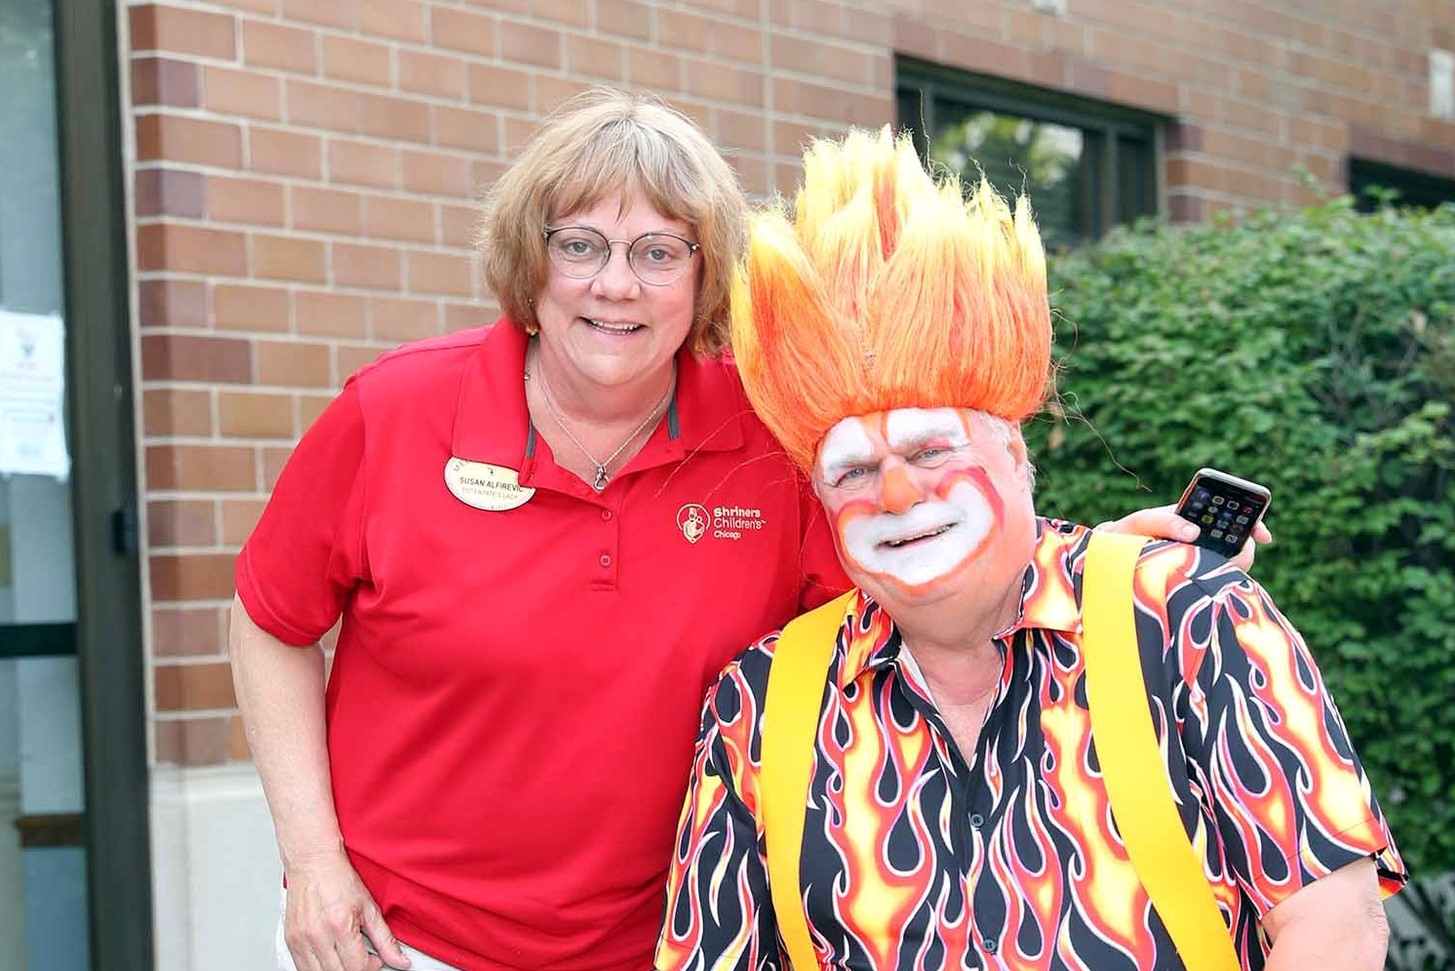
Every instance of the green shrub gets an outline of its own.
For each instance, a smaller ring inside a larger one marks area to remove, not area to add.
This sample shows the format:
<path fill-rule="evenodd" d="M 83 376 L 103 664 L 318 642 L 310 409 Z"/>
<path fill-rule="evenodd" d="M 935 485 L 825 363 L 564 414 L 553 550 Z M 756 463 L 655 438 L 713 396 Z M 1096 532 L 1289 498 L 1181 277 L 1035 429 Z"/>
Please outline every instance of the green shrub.
<path fill-rule="evenodd" d="M 1039 468 L 1039 511 L 1097 521 L 1152 502 L 1174 501 L 1195 468 L 1211 465 L 1267 484 L 1274 494 L 1269 519 L 1276 543 L 1259 554 L 1255 572 L 1305 637 L 1321 665 L 1409 865 L 1427 875 L 1455 865 L 1455 416 L 1455 206 L 1425 213 L 1387 209 L 1361 217 L 1346 198 L 1305 212 L 1281 212 L 1190 228 L 1140 226 L 1053 261 L 1051 287 L 1057 314 L 1060 403 L 1027 430 Z"/>

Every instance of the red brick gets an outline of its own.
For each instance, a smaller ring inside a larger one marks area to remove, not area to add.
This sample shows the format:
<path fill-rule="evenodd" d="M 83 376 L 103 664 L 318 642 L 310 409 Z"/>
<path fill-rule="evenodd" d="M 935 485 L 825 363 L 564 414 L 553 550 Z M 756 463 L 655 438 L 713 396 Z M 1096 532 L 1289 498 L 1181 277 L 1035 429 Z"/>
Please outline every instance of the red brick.
<path fill-rule="evenodd" d="M 261 278 L 291 280 L 322 283 L 326 280 L 324 244 L 316 240 L 261 234 L 255 234 L 251 240 L 252 257 L 251 262 L 253 276 Z"/>
<path fill-rule="evenodd" d="M 184 218 L 202 218 L 206 209 L 204 176 L 192 171 L 148 168 L 137 170 L 135 181 L 135 204 L 137 217 L 158 216 L 170 216 Z"/>
<path fill-rule="evenodd" d="M 214 175 L 207 179 L 208 216 L 215 221 L 266 224 L 282 227 L 284 221 L 284 191 L 281 183 L 242 178 L 230 178 Z"/>
<path fill-rule="evenodd" d="M 136 57 L 131 62 L 131 92 L 134 105 L 163 105 L 177 107 L 196 107 L 199 103 L 199 91 L 198 68 L 196 64 L 168 58 L 152 57 Z"/>
<path fill-rule="evenodd" d="M 216 546 L 218 536 L 213 503 L 206 500 L 175 500 L 153 501 L 147 503 L 147 517 L 148 543 L 152 547 Z"/>
<path fill-rule="evenodd" d="M 377 238 L 432 243 L 436 238 L 432 206 L 426 202 L 378 196 L 370 196 L 365 198 L 365 220 L 366 236 Z"/>
<path fill-rule="evenodd" d="M 221 634 L 224 625 L 219 608 L 207 606 L 174 608 L 158 607 L 151 609 L 152 649 L 154 656 L 168 657 L 215 654 L 223 652 L 224 643 Z"/>
<path fill-rule="evenodd" d="M 329 181 L 335 183 L 375 186 L 385 188 L 397 188 L 400 181 L 399 149 L 343 139 L 332 139 L 328 147 Z"/>
<path fill-rule="evenodd" d="M 346 338 L 361 338 L 366 336 L 368 323 L 366 298 L 354 295 L 301 290 L 296 296 L 298 333 Z"/>
<path fill-rule="evenodd" d="M 224 717 L 173 717 L 153 719 L 155 745 L 154 757 L 157 764 L 164 765 L 196 767 L 221 764 L 229 760 L 229 752 L 231 719 Z"/>
<path fill-rule="evenodd" d="M 355 91 L 332 84 L 322 84 L 291 78 L 287 83 L 287 111 L 289 124 L 318 127 L 334 131 L 353 132 L 358 130 L 361 95 Z"/>
<path fill-rule="evenodd" d="M 205 283 L 197 281 L 166 279 L 145 279 L 138 282 L 138 309 L 139 323 L 142 328 L 173 327 L 203 328 L 207 326 L 207 292 Z"/>
<path fill-rule="evenodd" d="M 753 106 L 761 106 L 764 102 L 764 77 L 759 71 L 704 60 L 686 59 L 686 91 L 695 96 Z"/>
<path fill-rule="evenodd" d="M 565 39 L 565 68 L 574 73 L 615 81 L 624 80 L 624 49 L 621 44 L 577 35 L 568 35 Z"/>
<path fill-rule="evenodd" d="M 467 257 L 417 251 L 411 251 L 406 254 L 408 289 L 412 294 L 444 294 L 467 295 L 472 291 L 471 263 Z"/>
<path fill-rule="evenodd" d="M 316 179 L 322 174 L 321 141 L 317 136 L 281 130 L 270 130 L 250 127 L 248 141 L 248 168 L 252 171 L 303 178 Z"/>
<path fill-rule="evenodd" d="M 530 13 L 536 20 L 546 20 L 578 27 L 589 27 L 591 23 L 591 14 L 590 5 L 572 0 L 532 0 L 529 6 Z M 498 4 L 501 0 L 487 0 L 491 5 Z"/>
<path fill-rule="evenodd" d="M 430 12 L 430 35 L 435 47 L 481 54 L 487 56 L 495 57 L 496 21 L 491 17 L 440 6 L 432 6 Z"/>
<path fill-rule="evenodd" d="M 227 168 L 240 168 L 242 160 L 241 130 L 237 124 L 170 115 L 144 115 L 136 118 L 136 138 L 137 158 L 142 161 L 161 159 Z"/>
<path fill-rule="evenodd" d="M 401 255 L 396 247 L 371 246 L 337 243 L 332 246 L 333 284 L 338 285 L 390 290 L 399 290 L 401 285 Z"/>
<path fill-rule="evenodd" d="M 155 702 L 158 711 L 235 708 L 236 704 L 229 665 L 223 662 L 158 665 L 155 670 Z M 154 563 L 153 575 L 158 571 Z"/>
<path fill-rule="evenodd" d="M 180 7 L 157 4 L 141 4 L 128 9 L 131 50 L 136 51 L 161 50 L 222 59 L 235 58 L 236 36 L 234 17 L 228 15 L 201 12 Z"/>
<path fill-rule="evenodd" d="M 440 320 L 438 304 L 433 301 L 378 297 L 370 298 L 371 319 L 371 337 L 376 340 L 400 342 L 419 339 L 440 334 Z"/>
<path fill-rule="evenodd" d="M 657 12 L 657 43 L 670 50 L 682 50 L 709 53 L 712 49 L 712 32 L 717 26 L 712 19 L 697 13 L 662 9 Z"/>
<path fill-rule="evenodd" d="M 376 360 L 383 352 L 383 348 L 367 345 L 353 345 L 339 344 L 336 349 L 338 373 L 344 378 L 351 376 L 360 369 Z"/>
<path fill-rule="evenodd" d="M 220 502 L 222 533 L 222 544 L 228 546 L 241 546 L 250 536 L 258 521 L 265 505 L 265 501 L 250 499 L 225 499 Z"/>
<path fill-rule="evenodd" d="M 297 396 L 300 434 L 307 431 L 333 400 L 334 396 L 330 393 L 318 394 L 310 394 L 304 393 Z"/>
<path fill-rule="evenodd" d="M 379 43 L 326 34 L 322 39 L 323 73 L 328 78 L 370 85 L 388 87 L 393 83 L 392 57 L 390 47 Z"/>
<path fill-rule="evenodd" d="M 567 100 L 593 87 L 593 82 L 582 79 L 550 76 L 542 74 L 536 77 L 534 87 L 535 107 L 538 114 L 550 113 Z M 533 124 L 520 119 L 523 123 Z"/>
<path fill-rule="evenodd" d="M 225 115 L 234 115 L 275 121 L 281 118 L 282 99 L 280 82 L 275 78 L 247 70 L 235 70 L 208 66 L 203 71 L 203 105 L 210 111 Z"/>
<path fill-rule="evenodd" d="M 435 141 L 444 146 L 491 153 L 499 150 L 498 117 L 493 113 L 469 109 L 434 106 Z"/>
<path fill-rule="evenodd" d="M 494 66 L 471 63 L 469 69 L 469 96 L 472 101 L 494 108 L 512 108 L 526 111 L 530 106 L 531 73 L 525 69 Z"/>
<path fill-rule="evenodd" d="M 324 388 L 333 386 L 328 344 L 260 340 L 255 343 L 257 384 L 290 387 Z"/>
<path fill-rule="evenodd" d="M 284 20 L 295 20 L 332 27 L 351 28 L 355 23 L 356 12 L 354 0 L 282 0 Z M 374 0 L 363 0 L 363 5 L 366 6 Z"/>
<path fill-rule="evenodd" d="M 454 332 L 496 320 L 499 315 L 499 308 L 492 302 L 485 302 L 481 304 L 446 302 L 444 306 L 446 332 Z"/>
<path fill-rule="evenodd" d="M 286 289 L 254 285 L 215 285 L 212 294 L 212 314 L 214 326 L 218 331 L 250 332 L 288 332 L 291 328 L 290 296 Z"/>
<path fill-rule="evenodd" d="M 141 338 L 142 378 L 148 381 L 193 381 L 213 383 L 245 383 L 252 379 L 252 351 L 248 341 L 223 338 L 173 334 L 146 334 Z"/>
<path fill-rule="evenodd" d="M 360 98 L 359 130 L 363 133 L 381 138 L 403 140 L 419 143 L 428 142 L 430 133 L 430 112 L 427 106 L 417 101 L 384 95 L 362 94 Z"/>
<path fill-rule="evenodd" d="M 729 109 L 719 109 L 716 113 L 716 142 L 719 146 L 731 148 L 743 148 L 761 151 L 767 148 L 767 126 L 761 113 L 750 113 L 734 111 Z"/>
<path fill-rule="evenodd" d="M 227 276 L 242 276 L 246 271 L 246 250 L 243 236 L 237 232 L 186 225 L 166 224 L 153 224 L 139 227 L 136 231 L 138 268 L 142 270 L 165 270 Z"/>
<path fill-rule="evenodd" d="M 627 80 L 632 84 L 668 94 L 682 90 L 682 58 L 669 52 L 634 46 L 627 51 L 626 62 Z"/>
<path fill-rule="evenodd" d="M 292 439 L 295 435 L 292 400 L 288 394 L 248 392 L 218 392 L 219 434 L 224 438 L 271 438 Z"/>
<path fill-rule="evenodd" d="M 402 154 L 403 185 L 406 190 L 419 193 L 464 197 L 468 197 L 472 189 L 470 161 L 467 157 L 434 152 L 419 152 L 405 150 Z"/>
<path fill-rule="evenodd" d="M 145 449 L 147 484 L 148 491 L 251 491 L 256 487 L 254 452 L 249 447 L 209 445 L 152 445 Z M 159 594 L 157 599 L 172 599 Z"/>
<path fill-rule="evenodd" d="M 645 41 L 650 39 L 652 34 L 652 16 L 650 8 L 645 4 L 636 0 L 596 0 L 596 12 L 595 29 L 601 34 L 622 36 Z"/>
<path fill-rule="evenodd" d="M 194 436 L 207 437 L 213 433 L 210 392 L 172 388 L 145 388 L 142 393 L 143 434 L 148 437 Z"/>
<path fill-rule="evenodd" d="M 474 244 L 475 231 L 479 220 L 479 213 L 476 207 L 440 204 L 438 208 L 438 216 L 440 227 L 440 242 L 443 246 L 464 249 L 471 248 Z"/>
<path fill-rule="evenodd" d="M 283 447 L 265 447 L 260 448 L 262 467 L 264 491 L 271 493 L 275 486 L 278 478 L 286 464 L 291 454 L 291 448 Z"/>
<path fill-rule="evenodd" d="M 427 39 L 425 4 L 416 0 L 367 0 L 358 12 L 360 29 L 366 33 L 413 42 L 423 42 Z"/>
<path fill-rule="evenodd" d="M 357 192 L 349 190 L 335 190 L 303 185 L 291 185 L 289 189 L 291 226 L 297 229 L 346 235 L 359 235 L 362 231 L 362 200 Z"/>
<path fill-rule="evenodd" d="M 244 20 L 243 25 L 243 62 L 249 66 L 268 68 L 302 74 L 314 74 L 316 64 L 314 35 L 312 31 L 262 21 Z"/>
<path fill-rule="evenodd" d="M 400 50 L 398 54 L 399 86 L 403 90 L 462 101 L 468 95 L 470 63 L 463 58 L 411 50 Z"/>
<path fill-rule="evenodd" d="M 559 69 L 562 65 L 561 51 L 562 36 L 560 31 L 516 22 L 503 22 L 499 25 L 500 55 L 503 60 L 530 64 L 540 67 Z"/>

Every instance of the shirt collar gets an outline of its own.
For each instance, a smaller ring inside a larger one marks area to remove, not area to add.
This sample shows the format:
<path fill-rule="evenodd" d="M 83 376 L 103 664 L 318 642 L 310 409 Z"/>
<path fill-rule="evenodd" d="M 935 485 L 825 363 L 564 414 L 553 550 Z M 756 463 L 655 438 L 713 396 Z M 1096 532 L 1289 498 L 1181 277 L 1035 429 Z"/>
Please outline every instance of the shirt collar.
<path fill-rule="evenodd" d="M 1043 629 L 1076 634 L 1081 631 L 1081 612 L 1076 591 L 1085 546 L 1091 532 L 1087 527 L 1051 520 L 1038 519 L 1036 543 L 1031 561 L 1025 572 L 1018 619 L 997 637 L 1007 640 L 1022 629 Z M 842 690 L 866 671 L 878 668 L 898 658 L 902 642 L 892 619 L 868 594 L 860 590 L 846 608 L 838 650 L 838 688 Z"/>
<path fill-rule="evenodd" d="M 452 454 L 456 457 L 523 470 L 543 447 L 532 428 L 525 398 L 524 371 L 529 339 L 520 327 L 504 316 L 487 332 L 462 380 L 452 436 Z M 619 475 L 681 460 L 694 451 L 726 451 L 742 447 L 748 406 L 731 361 L 702 358 L 683 348 L 677 356 L 677 385 L 666 420 Z"/>

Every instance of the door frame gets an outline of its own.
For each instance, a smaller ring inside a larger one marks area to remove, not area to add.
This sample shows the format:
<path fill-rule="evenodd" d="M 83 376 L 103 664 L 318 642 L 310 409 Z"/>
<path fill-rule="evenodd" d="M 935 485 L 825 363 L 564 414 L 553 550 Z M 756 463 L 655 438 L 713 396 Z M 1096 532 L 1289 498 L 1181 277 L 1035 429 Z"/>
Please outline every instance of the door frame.
<path fill-rule="evenodd" d="M 131 971 L 153 967 L 153 941 L 146 708 L 147 659 L 144 652 L 137 510 L 136 437 L 117 18 L 115 0 L 52 0 L 57 88 L 57 127 L 61 182 L 69 433 L 73 465 L 72 497 L 77 589 L 76 644 L 80 670 L 91 966 L 94 971 Z"/>

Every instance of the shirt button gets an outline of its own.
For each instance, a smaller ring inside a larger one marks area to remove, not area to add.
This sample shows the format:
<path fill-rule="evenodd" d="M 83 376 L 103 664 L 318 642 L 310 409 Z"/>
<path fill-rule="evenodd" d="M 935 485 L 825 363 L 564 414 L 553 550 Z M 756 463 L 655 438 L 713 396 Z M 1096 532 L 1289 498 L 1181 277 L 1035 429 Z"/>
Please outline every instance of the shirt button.
<path fill-rule="evenodd" d="M 998 943 L 996 939 L 988 939 L 983 940 L 983 948 L 987 954 L 995 954 L 998 948 Z"/>
<path fill-rule="evenodd" d="M 985 820 L 982 814 L 977 813 L 970 816 L 970 824 L 973 828 L 978 830 L 984 825 Z"/>
<path fill-rule="evenodd" d="M 609 554 L 603 553 L 600 557 L 600 565 L 604 568 L 610 567 L 612 563 L 612 558 Z"/>
<path fill-rule="evenodd" d="M 612 512 L 607 509 L 602 509 L 600 513 L 602 521 L 607 521 L 611 520 L 612 516 Z"/>

